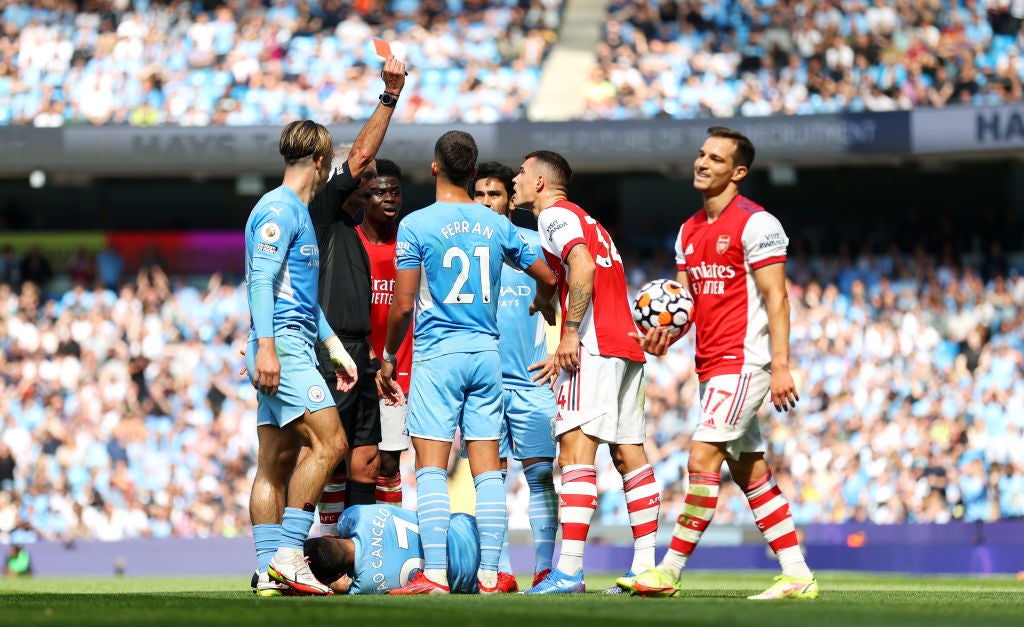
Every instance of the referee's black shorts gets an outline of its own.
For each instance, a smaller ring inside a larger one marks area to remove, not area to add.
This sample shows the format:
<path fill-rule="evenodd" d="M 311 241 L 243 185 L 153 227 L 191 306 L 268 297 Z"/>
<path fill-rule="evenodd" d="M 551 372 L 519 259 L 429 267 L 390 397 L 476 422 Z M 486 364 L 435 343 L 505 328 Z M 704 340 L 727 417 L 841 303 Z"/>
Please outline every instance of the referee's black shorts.
<path fill-rule="evenodd" d="M 350 340 L 342 339 L 342 344 L 354 361 L 358 372 L 358 379 L 355 387 L 347 392 L 336 390 L 337 377 L 330 363 L 326 349 L 318 344 L 317 349 L 320 370 L 331 392 L 340 415 L 350 448 L 361 446 L 378 445 L 381 441 L 381 425 L 378 394 L 375 382 L 375 376 L 380 367 L 379 360 L 371 360 L 369 343 L 365 340 Z"/>

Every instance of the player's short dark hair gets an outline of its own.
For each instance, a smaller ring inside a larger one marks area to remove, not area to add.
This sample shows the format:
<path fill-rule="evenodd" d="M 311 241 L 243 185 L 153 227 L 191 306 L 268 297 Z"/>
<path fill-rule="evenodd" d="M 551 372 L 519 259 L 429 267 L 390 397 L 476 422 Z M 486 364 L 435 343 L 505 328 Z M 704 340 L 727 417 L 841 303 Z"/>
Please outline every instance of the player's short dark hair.
<path fill-rule="evenodd" d="M 322 125 L 310 119 L 290 122 L 282 131 L 279 142 L 279 152 L 285 160 L 286 164 L 290 166 L 306 158 L 329 157 L 333 146 L 333 141 L 329 131 Z"/>
<path fill-rule="evenodd" d="M 398 164 L 391 160 L 378 158 L 376 161 L 376 172 L 378 177 L 393 177 L 401 181 L 402 179 L 402 171 Z"/>
<path fill-rule="evenodd" d="M 524 160 L 534 159 L 549 173 L 546 178 L 548 185 L 559 188 L 563 190 L 567 190 L 571 182 L 572 176 L 572 170 L 567 160 L 560 154 L 552 151 L 544 150 L 538 150 L 525 155 Z"/>
<path fill-rule="evenodd" d="M 346 573 L 345 552 L 338 542 L 326 537 L 308 538 L 304 543 L 303 552 L 308 559 L 311 572 L 322 584 L 329 585 Z"/>
<path fill-rule="evenodd" d="M 454 130 L 447 132 L 437 140 L 434 150 L 434 159 L 438 166 L 439 171 L 452 183 L 463 187 L 468 187 L 468 183 L 474 174 L 478 153 L 477 145 L 472 135 L 463 131 Z"/>
<path fill-rule="evenodd" d="M 712 126 L 707 129 L 709 137 L 715 137 L 731 139 L 736 143 L 736 149 L 733 157 L 734 165 L 751 168 L 755 158 L 755 149 L 750 139 L 740 132 L 730 128 L 721 126 Z"/>
<path fill-rule="evenodd" d="M 512 168 L 495 161 L 488 161 L 478 165 L 476 176 L 474 176 L 469 187 L 469 192 L 471 196 L 474 194 L 476 182 L 490 178 L 499 180 L 504 186 L 510 200 L 514 193 L 513 184 L 513 179 L 515 175 Z"/>

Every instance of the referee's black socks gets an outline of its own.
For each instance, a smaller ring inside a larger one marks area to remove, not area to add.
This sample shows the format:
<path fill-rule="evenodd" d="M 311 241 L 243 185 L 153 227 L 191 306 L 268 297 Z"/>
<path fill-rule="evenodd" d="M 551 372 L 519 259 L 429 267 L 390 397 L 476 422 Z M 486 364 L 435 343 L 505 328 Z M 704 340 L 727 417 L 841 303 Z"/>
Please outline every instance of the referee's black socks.
<path fill-rule="evenodd" d="M 347 484 L 347 491 L 345 503 L 346 509 L 355 505 L 376 504 L 376 497 L 375 493 L 376 487 L 376 483 L 367 483 L 355 482 L 350 477 Z"/>

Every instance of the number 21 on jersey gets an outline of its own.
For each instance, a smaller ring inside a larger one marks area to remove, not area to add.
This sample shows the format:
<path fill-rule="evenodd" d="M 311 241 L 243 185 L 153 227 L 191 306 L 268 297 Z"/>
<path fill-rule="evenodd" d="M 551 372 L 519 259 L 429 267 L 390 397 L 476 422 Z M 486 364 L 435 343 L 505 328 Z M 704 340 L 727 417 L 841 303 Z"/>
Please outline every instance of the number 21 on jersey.
<path fill-rule="evenodd" d="M 486 246 L 476 246 L 473 251 L 473 260 L 463 249 L 456 247 L 451 247 L 445 253 L 442 260 L 442 267 L 450 269 L 456 269 L 458 273 L 449 292 L 443 302 L 447 304 L 470 304 L 474 302 L 476 297 L 475 293 L 462 291 L 469 279 L 471 269 L 474 259 L 479 261 L 480 293 L 483 303 L 490 303 L 491 299 L 490 268 L 490 248 Z"/>

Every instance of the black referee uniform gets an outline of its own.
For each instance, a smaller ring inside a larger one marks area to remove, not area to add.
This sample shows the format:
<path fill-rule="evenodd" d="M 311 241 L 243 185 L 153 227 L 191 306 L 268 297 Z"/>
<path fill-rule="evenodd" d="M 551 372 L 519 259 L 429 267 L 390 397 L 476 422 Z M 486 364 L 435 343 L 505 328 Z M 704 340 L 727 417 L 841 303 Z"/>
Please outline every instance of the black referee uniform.
<path fill-rule="evenodd" d="M 309 206 L 310 216 L 316 232 L 320 258 L 319 279 L 319 302 L 326 319 L 356 364 L 358 375 L 357 385 L 347 393 L 336 390 L 337 378 L 325 347 L 318 343 L 316 347 L 320 370 L 332 392 L 351 448 L 380 444 L 381 428 L 378 398 L 374 377 L 380 366 L 379 361 L 370 359 L 369 335 L 371 330 L 370 313 L 372 292 L 368 256 L 355 229 L 357 223 L 341 207 L 360 184 L 352 177 L 347 160 L 333 167 L 325 189 L 312 198 Z M 354 485 L 349 483 L 350 496 Z"/>

